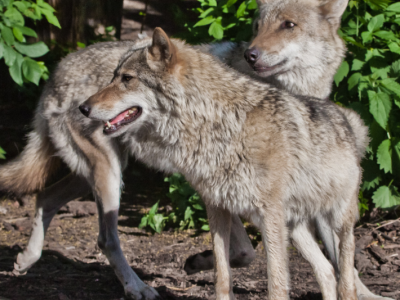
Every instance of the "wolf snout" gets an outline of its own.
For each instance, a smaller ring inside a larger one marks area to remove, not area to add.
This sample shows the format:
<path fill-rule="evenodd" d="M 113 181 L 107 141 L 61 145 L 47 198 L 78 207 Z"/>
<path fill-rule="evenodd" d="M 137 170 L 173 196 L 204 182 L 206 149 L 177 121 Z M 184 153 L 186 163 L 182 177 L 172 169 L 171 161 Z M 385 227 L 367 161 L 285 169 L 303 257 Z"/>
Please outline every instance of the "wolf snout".
<path fill-rule="evenodd" d="M 79 109 L 84 116 L 89 117 L 91 111 L 91 107 L 90 106 L 86 104 L 83 104 L 79 106 Z"/>
<path fill-rule="evenodd" d="M 254 65 L 258 59 L 260 55 L 260 54 L 259 50 L 255 47 L 251 48 L 250 48 L 245 51 L 244 56 L 245 59 L 250 65 Z"/>

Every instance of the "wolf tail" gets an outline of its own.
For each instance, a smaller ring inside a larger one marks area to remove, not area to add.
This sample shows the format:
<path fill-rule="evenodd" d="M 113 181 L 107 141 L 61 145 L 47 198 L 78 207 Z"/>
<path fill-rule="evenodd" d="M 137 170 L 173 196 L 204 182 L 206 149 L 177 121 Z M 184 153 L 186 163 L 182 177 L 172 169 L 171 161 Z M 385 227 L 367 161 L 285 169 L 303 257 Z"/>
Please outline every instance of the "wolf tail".
<path fill-rule="evenodd" d="M 360 160 L 364 157 L 366 149 L 369 143 L 368 130 L 368 128 L 364 123 L 360 116 L 355 112 L 353 110 L 341 107 L 343 113 L 346 117 L 352 129 L 354 134 L 358 157 Z"/>
<path fill-rule="evenodd" d="M 55 149 L 48 136 L 44 121 L 45 120 L 40 121 L 37 119 L 35 123 L 43 126 L 35 126 L 36 129 L 28 134 L 28 144 L 20 155 L 10 162 L 0 166 L 0 190 L 10 192 L 20 195 L 42 189 L 48 177 L 56 168 L 59 164 L 59 159 L 54 156 Z"/>

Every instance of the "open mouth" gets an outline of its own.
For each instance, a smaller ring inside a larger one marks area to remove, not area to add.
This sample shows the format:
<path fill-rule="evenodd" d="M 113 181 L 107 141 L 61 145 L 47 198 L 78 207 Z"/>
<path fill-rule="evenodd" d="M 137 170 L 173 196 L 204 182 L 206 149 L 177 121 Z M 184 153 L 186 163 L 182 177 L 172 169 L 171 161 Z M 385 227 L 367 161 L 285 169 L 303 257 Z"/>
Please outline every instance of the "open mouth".
<path fill-rule="evenodd" d="M 123 126 L 133 122 L 134 121 L 140 116 L 142 112 L 142 108 L 140 107 L 133 107 L 124 111 L 118 115 L 114 118 L 106 122 L 104 125 L 103 133 L 106 134 L 111 134 L 119 130 Z"/>

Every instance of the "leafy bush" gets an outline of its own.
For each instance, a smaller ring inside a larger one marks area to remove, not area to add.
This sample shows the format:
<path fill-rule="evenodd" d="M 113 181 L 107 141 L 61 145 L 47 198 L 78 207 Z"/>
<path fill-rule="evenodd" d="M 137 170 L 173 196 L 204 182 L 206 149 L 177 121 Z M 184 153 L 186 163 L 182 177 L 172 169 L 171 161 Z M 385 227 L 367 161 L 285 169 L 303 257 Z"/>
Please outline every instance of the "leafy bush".
<path fill-rule="evenodd" d="M 194 9 L 194 13 L 197 14 L 200 20 L 197 22 L 190 21 L 184 13 L 178 10 L 175 14 L 176 19 L 179 20 L 178 24 L 184 24 L 185 30 L 181 33 L 176 36 L 183 39 L 193 44 L 210 42 L 221 39 L 235 41 L 248 41 L 252 36 L 252 23 L 256 13 L 257 5 L 256 0 L 224 0 L 220 1 L 214 0 L 198 0 L 200 7 Z"/>
<path fill-rule="evenodd" d="M 172 210 L 166 217 L 164 213 L 157 213 L 159 206 L 159 201 L 154 205 L 152 207 L 148 213 L 143 216 L 139 228 L 149 227 L 155 232 L 160 233 L 168 223 L 173 227 L 177 227 L 181 230 L 187 229 L 196 228 L 206 231 L 209 231 L 209 227 L 204 204 L 200 197 L 184 178 L 181 174 L 176 173 L 164 179 L 165 181 L 170 183 L 169 192 L 166 196 L 171 199 L 172 206 Z"/>
<path fill-rule="evenodd" d="M 48 22 L 60 28 L 58 20 L 54 15 L 55 10 L 47 3 L 42 0 L 36 0 L 36 2 L 29 0 L 0 0 L 0 30 L 1 34 L 0 39 L 0 59 L 3 58 L 5 63 L 9 68 L 9 72 L 11 77 L 18 85 L 22 85 L 26 81 L 32 82 L 38 86 L 40 78 L 48 79 L 48 72 L 46 67 L 43 62 L 39 62 L 32 59 L 42 56 L 49 51 L 48 47 L 42 42 L 38 42 L 31 44 L 27 43 L 26 37 L 38 38 L 36 32 L 25 25 L 25 18 L 35 21 L 40 20 L 45 16 Z"/>
<path fill-rule="evenodd" d="M 360 196 L 360 212 L 363 213 L 367 208 L 367 200 L 371 199 L 376 207 L 386 209 L 400 205 L 399 183 L 400 167 L 400 35 L 400 3 L 390 4 L 390 0 L 365 0 L 361 1 L 350 1 L 347 9 L 342 18 L 342 27 L 339 33 L 346 42 L 348 50 L 346 58 L 339 69 L 335 77 L 335 87 L 331 99 L 358 112 L 369 127 L 371 141 L 367 151 L 367 155 L 362 164 L 364 170 L 362 186 Z"/>

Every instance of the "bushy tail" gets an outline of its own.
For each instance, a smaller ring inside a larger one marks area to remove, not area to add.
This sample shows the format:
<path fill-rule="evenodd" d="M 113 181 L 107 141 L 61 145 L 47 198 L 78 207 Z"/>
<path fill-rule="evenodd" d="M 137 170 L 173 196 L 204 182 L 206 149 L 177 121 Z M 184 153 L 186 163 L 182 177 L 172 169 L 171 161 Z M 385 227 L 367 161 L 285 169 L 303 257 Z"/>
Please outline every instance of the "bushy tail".
<path fill-rule="evenodd" d="M 357 113 L 350 109 L 340 107 L 343 113 L 346 117 L 351 126 L 355 136 L 355 140 L 357 151 L 358 156 L 360 160 L 364 157 L 366 149 L 369 143 L 368 131 L 368 127 L 366 126 L 361 118 Z"/>
<path fill-rule="evenodd" d="M 14 193 L 20 195 L 33 192 L 43 188 L 48 177 L 59 164 L 59 159 L 54 156 L 54 147 L 47 135 L 34 130 L 28 136 L 28 144 L 20 155 L 10 162 L 0 166 L 0 190 Z"/>

